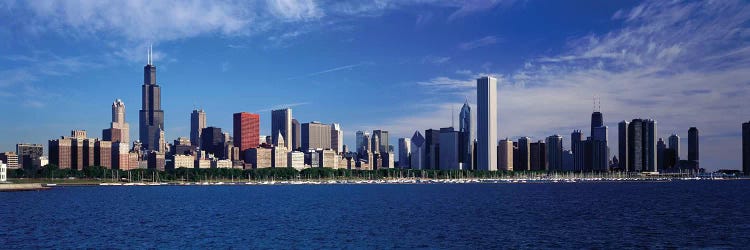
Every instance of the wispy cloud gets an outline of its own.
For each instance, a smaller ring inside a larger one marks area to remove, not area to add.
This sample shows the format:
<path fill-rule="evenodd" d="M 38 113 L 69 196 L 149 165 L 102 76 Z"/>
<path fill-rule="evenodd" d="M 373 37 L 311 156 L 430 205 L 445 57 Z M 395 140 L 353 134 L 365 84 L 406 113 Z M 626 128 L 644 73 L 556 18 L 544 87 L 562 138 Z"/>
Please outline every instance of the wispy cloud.
<path fill-rule="evenodd" d="M 291 108 L 305 105 L 312 104 L 308 102 L 298 102 L 296 103 L 290 103 L 274 105 L 274 106 L 266 108 L 256 111 L 256 113 L 266 112 L 274 110 L 289 108 Z"/>
<path fill-rule="evenodd" d="M 345 70 L 350 70 L 359 67 L 367 65 L 371 65 L 373 63 L 367 62 L 361 62 L 361 63 L 346 65 L 328 69 L 315 72 L 304 75 L 287 78 L 287 80 L 297 79 L 302 78 L 315 76 Z"/>
<path fill-rule="evenodd" d="M 457 46 L 462 50 L 470 50 L 486 46 L 492 45 L 498 42 L 500 40 L 495 36 L 487 36 L 482 38 L 475 40 L 462 43 Z"/>

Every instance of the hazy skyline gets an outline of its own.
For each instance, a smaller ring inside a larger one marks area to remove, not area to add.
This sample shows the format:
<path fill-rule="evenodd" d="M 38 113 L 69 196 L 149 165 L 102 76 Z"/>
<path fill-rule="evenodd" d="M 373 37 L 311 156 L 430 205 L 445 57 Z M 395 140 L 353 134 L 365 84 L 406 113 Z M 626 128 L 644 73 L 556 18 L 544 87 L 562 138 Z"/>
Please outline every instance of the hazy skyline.
<path fill-rule="evenodd" d="M 127 107 L 126 121 L 131 124 L 131 138 L 136 138 L 141 88 L 148 44 L 153 44 L 158 83 L 161 87 L 167 141 L 190 136 L 190 113 L 195 106 L 206 110 L 208 125 L 232 131 L 232 113 L 245 111 L 261 114 L 261 135 L 271 135 L 271 111 L 276 108 L 291 107 L 295 118 L 303 123 L 314 120 L 340 123 L 345 133 L 345 144 L 353 149 L 356 130 L 388 129 L 393 145 L 401 137 L 411 137 L 414 131 L 451 126 L 451 111 L 458 117 L 458 110 L 467 98 L 476 113 L 476 78 L 485 74 L 498 77 L 498 138 L 528 136 L 537 141 L 557 133 L 563 136 L 565 148 L 570 146 L 570 132 L 579 128 L 588 137 L 593 96 L 601 98 L 601 110 L 609 130 L 610 157 L 617 153 L 617 122 L 645 117 L 657 120 L 659 136 L 666 140 L 673 132 L 681 136 L 681 156 L 687 156 L 687 129 L 695 125 L 700 131 L 701 167 L 739 169 L 741 165 L 741 123 L 750 120 L 750 109 L 746 100 L 750 93 L 750 4 L 742 1 L 690 2 L 645 1 L 587 1 L 565 2 L 518 1 L 426 1 L 261 1 L 250 3 L 227 1 L 185 1 L 178 4 L 168 1 L 64 1 L 0 2 L 0 60 L 0 103 L 5 107 L 0 136 L 0 151 L 13 151 L 17 142 L 39 143 L 68 134 L 71 129 L 86 129 L 92 136 L 101 137 L 101 130 L 109 126 L 112 101 L 122 99 Z"/>

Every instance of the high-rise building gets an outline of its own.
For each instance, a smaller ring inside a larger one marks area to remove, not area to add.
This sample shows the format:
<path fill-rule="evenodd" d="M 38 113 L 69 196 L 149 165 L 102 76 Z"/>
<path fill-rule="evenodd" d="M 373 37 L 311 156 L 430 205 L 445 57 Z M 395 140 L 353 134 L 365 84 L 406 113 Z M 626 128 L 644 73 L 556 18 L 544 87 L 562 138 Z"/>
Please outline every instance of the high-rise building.
<path fill-rule="evenodd" d="M 745 175 L 750 175 L 750 121 L 746 122 L 748 123 L 743 123 L 742 126 L 742 154 L 743 166 L 742 170 Z"/>
<path fill-rule="evenodd" d="M 459 149 L 460 139 L 459 132 L 455 131 L 453 127 L 440 128 L 440 141 L 441 143 L 439 151 L 440 153 L 440 170 L 458 170 L 462 169 L 459 160 Z"/>
<path fill-rule="evenodd" d="M 674 150 L 674 153 L 677 160 L 679 160 L 680 144 L 680 137 L 675 134 L 672 134 L 668 139 L 668 148 Z"/>
<path fill-rule="evenodd" d="M 667 148 L 663 138 L 658 138 L 657 145 L 657 169 L 661 170 L 665 169 L 665 152 Z"/>
<path fill-rule="evenodd" d="M 125 120 L 125 106 L 122 100 L 118 99 L 113 102 L 112 107 L 112 120 L 110 126 L 110 128 L 103 130 L 103 140 L 107 141 L 129 143 L 129 124 Z"/>
<path fill-rule="evenodd" d="M 426 161 L 425 159 L 426 169 L 440 169 L 439 162 L 440 157 L 439 153 L 440 135 L 440 131 L 433 129 L 429 129 L 425 131 Z"/>
<path fill-rule="evenodd" d="M 278 135 L 280 134 L 285 142 L 288 142 L 287 149 L 291 151 L 292 147 L 292 110 L 288 108 L 284 109 L 272 110 L 272 125 L 271 132 L 273 145 L 278 146 L 279 137 Z"/>
<path fill-rule="evenodd" d="M 334 151 L 338 153 L 342 153 L 344 144 L 343 143 L 344 135 L 339 123 L 332 123 L 331 126 L 331 147 Z"/>
<path fill-rule="evenodd" d="M 298 120 L 294 119 L 292 119 L 292 141 L 287 143 L 291 143 L 293 149 L 296 150 L 300 149 L 301 145 L 301 125 Z"/>
<path fill-rule="evenodd" d="M 303 123 L 301 126 L 301 136 L 302 138 L 301 143 L 302 151 L 305 152 L 309 151 L 311 149 L 331 149 L 331 126 L 327 124 L 322 123 L 313 121 L 309 123 Z"/>
<path fill-rule="evenodd" d="M 563 171 L 563 140 L 562 136 L 558 135 L 548 136 L 546 142 L 546 157 L 547 161 L 545 170 L 550 171 Z"/>
<path fill-rule="evenodd" d="M 467 100 L 462 107 L 460 112 L 459 119 L 460 145 L 459 143 L 459 160 L 463 165 L 463 169 L 473 169 L 473 160 L 472 156 L 473 150 L 472 148 L 473 144 L 473 138 L 471 118 L 471 109 L 469 105 Z"/>
<path fill-rule="evenodd" d="M 481 170 L 487 170 L 492 171 L 497 170 L 497 163 L 496 146 L 498 129 L 497 126 L 497 79 L 492 77 L 482 77 L 477 80 L 477 139 L 478 143 L 477 154 L 477 164 L 476 169 Z"/>
<path fill-rule="evenodd" d="M 18 156 L 18 161 L 19 167 L 26 169 L 34 169 L 34 163 L 33 165 L 34 160 L 44 155 L 43 144 L 32 144 L 22 143 L 20 144 L 16 144 L 16 153 Z"/>
<path fill-rule="evenodd" d="M 537 171 L 546 170 L 547 161 L 546 158 L 546 146 L 544 141 L 540 140 L 541 141 L 530 143 L 530 167 L 532 171 Z"/>
<path fill-rule="evenodd" d="M 415 132 L 411 139 L 411 143 L 410 168 L 413 169 L 425 169 L 427 165 L 426 162 L 426 144 L 424 138 L 419 131 L 415 131 Z"/>
<path fill-rule="evenodd" d="M 585 143 L 582 132 L 579 130 L 574 130 L 571 134 L 571 151 L 573 155 L 573 159 L 572 170 L 577 171 L 584 171 L 584 165 L 586 157 L 585 150 Z"/>
<path fill-rule="evenodd" d="M 379 142 L 378 152 L 389 152 L 389 132 L 384 130 L 374 130 L 372 135 L 377 135 Z"/>
<path fill-rule="evenodd" d="M 258 139 L 260 135 L 260 116 L 257 114 L 253 114 L 245 112 L 233 114 L 233 138 L 234 146 L 238 147 L 241 153 L 250 148 L 257 148 L 260 144 Z"/>
<path fill-rule="evenodd" d="M 597 171 L 607 171 L 608 169 L 609 156 L 608 139 L 608 126 L 600 126 L 594 128 L 591 141 L 592 145 L 592 168 Z"/>
<path fill-rule="evenodd" d="M 593 134 L 596 127 L 600 127 L 604 126 L 603 115 L 600 111 L 595 111 L 592 113 L 591 120 L 591 128 L 590 133 Z"/>
<path fill-rule="evenodd" d="M 379 137 L 377 134 L 373 134 L 373 135 L 371 138 L 371 143 L 370 141 L 372 152 L 375 153 L 380 153 L 380 142 Z"/>
<path fill-rule="evenodd" d="M 220 159 L 225 159 L 224 140 L 224 135 L 222 132 L 221 128 L 213 127 L 207 127 L 202 130 L 200 140 L 202 144 L 200 148 L 201 150 L 211 154 Z"/>
<path fill-rule="evenodd" d="M 500 141 L 498 145 L 498 170 L 510 171 L 514 171 L 514 158 L 513 141 L 506 138 Z"/>
<path fill-rule="evenodd" d="M 57 166 L 61 169 L 69 169 L 74 168 L 71 157 L 72 148 L 72 139 L 67 137 L 63 137 L 55 140 L 49 140 L 48 144 L 49 156 L 49 163 Z"/>
<path fill-rule="evenodd" d="M 528 136 L 519 138 L 517 143 L 518 149 L 518 166 L 514 165 L 514 171 L 526 171 L 531 170 L 531 159 L 530 161 L 531 153 L 530 148 L 531 140 Z"/>
<path fill-rule="evenodd" d="M 629 142 L 628 137 L 629 139 L 628 133 L 629 129 L 629 122 L 624 120 L 618 123 L 618 158 L 619 170 L 628 172 L 629 168 L 630 159 L 628 154 Z"/>
<path fill-rule="evenodd" d="M 695 127 L 690 127 L 688 131 L 688 159 L 689 161 L 699 163 L 699 132 L 697 128 Z"/>
<path fill-rule="evenodd" d="M 19 159 L 18 155 L 14 152 L 4 152 L 0 153 L 0 161 L 1 161 L 6 164 L 8 169 L 18 169 L 19 167 L 18 159 Z"/>
<path fill-rule="evenodd" d="M 657 148 L 657 129 L 656 121 L 653 120 L 633 119 L 628 126 L 628 165 L 629 163 L 628 171 L 658 171 L 657 160 L 658 155 Z"/>
<path fill-rule="evenodd" d="M 148 63 L 144 68 L 144 83 L 142 86 L 142 108 L 139 113 L 139 138 L 146 150 L 159 150 L 159 141 L 160 133 L 164 128 L 164 112 L 161 108 L 161 90 L 156 81 L 156 67 L 152 65 L 152 53 L 149 49 Z"/>
<path fill-rule="evenodd" d="M 646 156 L 644 165 L 648 167 L 648 171 L 652 171 L 654 172 L 658 171 L 657 162 L 657 156 L 656 147 L 658 135 L 657 130 L 657 122 L 649 119 L 644 121 L 644 126 L 643 133 L 644 137 L 643 142 L 645 143 L 644 148 L 646 151 L 645 157 Z"/>
<path fill-rule="evenodd" d="M 206 112 L 202 109 L 194 109 L 191 114 L 191 123 L 190 140 L 190 144 L 194 147 L 200 147 L 201 144 L 200 141 L 202 130 L 207 127 Z"/>
<path fill-rule="evenodd" d="M 398 167 L 402 169 L 406 169 L 410 167 L 410 162 L 409 162 L 411 151 L 411 139 L 409 138 L 399 138 L 399 155 L 398 159 L 399 159 Z"/>
<path fill-rule="evenodd" d="M 361 131 L 357 131 L 356 134 L 356 151 L 359 155 L 363 155 L 367 153 L 365 152 L 368 147 L 369 141 L 369 133 L 367 132 Z"/>

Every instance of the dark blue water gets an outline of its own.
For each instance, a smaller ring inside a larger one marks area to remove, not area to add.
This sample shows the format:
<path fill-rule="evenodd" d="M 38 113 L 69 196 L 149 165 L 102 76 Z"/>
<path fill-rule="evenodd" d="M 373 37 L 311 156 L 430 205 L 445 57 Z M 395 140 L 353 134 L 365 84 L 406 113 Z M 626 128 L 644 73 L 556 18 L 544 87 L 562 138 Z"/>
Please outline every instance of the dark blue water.
<path fill-rule="evenodd" d="M 663 183 L 478 184 L 386 185 L 252 186 L 61 187 L 41 192 L 0 193 L 0 249 L 33 248 L 341 248 L 593 248 L 714 247 L 747 248 L 750 243 L 750 181 L 684 181 Z"/>

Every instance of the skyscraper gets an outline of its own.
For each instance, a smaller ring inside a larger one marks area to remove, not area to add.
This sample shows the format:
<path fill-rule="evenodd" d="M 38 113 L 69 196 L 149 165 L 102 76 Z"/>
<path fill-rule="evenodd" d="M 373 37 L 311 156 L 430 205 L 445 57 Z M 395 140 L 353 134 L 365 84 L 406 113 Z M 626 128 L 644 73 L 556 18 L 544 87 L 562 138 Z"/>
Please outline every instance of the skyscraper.
<path fill-rule="evenodd" d="M 668 139 L 668 148 L 674 150 L 674 152 L 676 160 L 679 160 L 680 140 L 679 136 L 672 134 Z"/>
<path fill-rule="evenodd" d="M 118 99 L 113 102 L 112 107 L 112 118 L 110 128 L 103 130 L 103 140 L 108 141 L 117 142 L 121 142 L 127 144 L 129 143 L 129 124 L 125 120 L 125 106 L 122 100 Z"/>
<path fill-rule="evenodd" d="M 206 118 L 206 114 L 203 109 L 197 109 L 192 111 L 191 116 L 191 122 L 190 141 L 191 145 L 195 147 L 199 147 L 201 145 L 200 140 L 203 127 L 206 128 L 207 124 Z"/>
<path fill-rule="evenodd" d="M 43 144 L 30 144 L 22 143 L 16 145 L 16 153 L 18 157 L 18 161 L 19 167 L 26 169 L 31 169 L 34 168 L 33 161 L 44 155 Z"/>
<path fill-rule="evenodd" d="M 697 128 L 695 127 L 690 127 L 688 131 L 688 160 L 694 162 L 698 163 L 699 161 L 699 132 Z"/>
<path fill-rule="evenodd" d="M 472 165 L 473 161 L 472 155 L 473 137 L 471 119 L 471 109 L 467 100 L 462 107 L 459 117 L 459 131 L 460 135 L 459 154 L 459 160 L 463 165 L 463 169 L 473 169 Z"/>
<path fill-rule="evenodd" d="M 142 108 L 139 113 L 139 138 L 143 146 L 147 150 L 159 150 L 159 139 L 161 131 L 164 129 L 164 112 L 161 108 L 161 90 L 156 81 L 156 67 L 152 65 L 152 52 L 149 48 L 148 62 L 144 69 L 144 83 L 142 86 Z"/>
<path fill-rule="evenodd" d="M 260 116 L 257 114 L 253 114 L 245 112 L 233 114 L 233 138 L 234 146 L 238 147 L 242 155 L 245 156 L 245 150 L 252 148 L 257 148 L 259 144 L 260 128 Z"/>
<path fill-rule="evenodd" d="M 303 123 L 301 126 L 301 138 L 302 136 L 301 144 L 302 150 L 306 152 L 311 149 L 331 149 L 331 125 L 325 124 L 318 122 L 311 122 L 309 123 Z"/>
<path fill-rule="evenodd" d="M 294 119 L 292 119 L 292 141 L 286 143 L 291 143 L 293 151 L 294 150 L 298 150 L 301 146 L 301 125 L 298 120 Z"/>
<path fill-rule="evenodd" d="M 629 164 L 628 171 L 658 171 L 657 158 L 658 158 L 657 145 L 657 126 L 656 121 L 648 119 L 633 119 L 630 123 L 628 129 L 628 152 L 627 152 Z"/>
<path fill-rule="evenodd" d="M 364 152 L 367 147 L 368 140 L 369 138 L 369 133 L 367 132 L 361 131 L 357 131 L 356 134 L 356 150 L 355 150 L 358 154 L 363 155 L 366 153 Z M 366 140 L 365 137 L 368 137 Z"/>
<path fill-rule="evenodd" d="M 410 151 L 411 149 L 410 162 L 410 169 L 426 169 L 426 148 L 425 139 L 419 131 L 415 131 L 411 139 L 411 144 Z"/>
<path fill-rule="evenodd" d="M 628 155 L 629 142 L 628 138 L 628 132 L 629 122 L 624 120 L 618 123 L 618 158 L 619 170 L 628 172 L 628 170 L 630 159 Z"/>
<path fill-rule="evenodd" d="M 546 143 L 540 139 L 538 142 L 534 142 L 530 144 L 530 170 L 537 171 L 546 170 L 547 161 L 546 158 Z"/>
<path fill-rule="evenodd" d="M 603 115 L 600 111 L 595 111 L 592 113 L 591 120 L 591 128 L 590 133 L 593 134 L 595 128 L 604 126 Z"/>
<path fill-rule="evenodd" d="M 439 151 L 440 157 L 440 169 L 453 170 L 458 170 L 463 169 L 459 161 L 459 156 L 460 152 L 459 149 L 460 139 L 459 132 L 452 127 L 440 128 L 440 142 L 441 142 Z"/>
<path fill-rule="evenodd" d="M 344 144 L 343 142 L 344 136 L 340 124 L 336 123 L 332 123 L 331 126 L 331 148 L 337 153 L 342 153 Z"/>
<path fill-rule="evenodd" d="M 513 141 L 506 138 L 500 141 L 498 145 L 498 170 L 510 171 L 514 171 L 514 158 Z"/>
<path fill-rule="evenodd" d="M 439 137 L 439 130 L 431 129 L 425 130 L 425 140 L 426 158 L 425 163 L 426 169 L 439 169 L 439 142 L 440 144 Z"/>
<path fill-rule="evenodd" d="M 399 138 L 399 155 L 398 159 L 399 159 L 398 167 L 402 169 L 405 169 L 410 167 L 410 162 L 409 162 L 411 151 L 411 139 L 409 138 Z"/>
<path fill-rule="evenodd" d="M 657 151 L 656 147 L 658 134 L 657 133 L 657 121 L 649 119 L 643 122 L 644 127 L 643 132 L 644 140 L 643 138 L 645 153 L 645 161 L 644 166 L 648 167 L 648 171 L 658 171 L 657 162 Z"/>
<path fill-rule="evenodd" d="M 548 137 L 547 136 L 546 145 L 546 157 L 547 161 L 545 170 L 550 171 L 563 171 L 563 140 L 562 136 L 558 135 L 553 135 Z"/>
<path fill-rule="evenodd" d="M 477 126 L 478 130 L 477 137 L 477 170 L 487 170 L 492 171 L 497 170 L 497 153 L 496 149 L 497 135 L 497 79 L 488 76 L 477 79 Z"/>
<path fill-rule="evenodd" d="M 225 159 L 224 140 L 224 135 L 221 129 L 216 127 L 207 127 L 202 130 L 201 135 L 201 150 L 203 150 L 214 155 L 215 156 L 220 159 Z"/>
<path fill-rule="evenodd" d="M 531 139 L 528 137 L 522 137 L 518 139 L 517 147 L 518 146 L 518 160 L 519 165 L 517 167 L 514 163 L 514 171 L 526 171 L 531 170 L 530 154 L 531 156 L 530 147 Z"/>
<path fill-rule="evenodd" d="M 272 141 L 273 145 L 279 146 L 279 140 L 278 136 L 280 133 L 285 142 L 291 142 L 292 134 L 292 110 L 288 108 L 284 109 L 272 110 L 272 124 L 271 129 Z M 292 143 L 287 143 L 287 149 L 290 150 L 292 149 Z"/>
<path fill-rule="evenodd" d="M 389 152 L 389 132 L 384 130 L 374 130 L 372 135 L 377 135 L 379 140 L 379 144 L 378 151 L 382 153 L 386 153 Z"/>
<path fill-rule="evenodd" d="M 666 169 L 665 168 L 665 152 L 667 149 L 666 144 L 663 140 L 663 138 L 658 138 L 657 145 L 657 169 L 662 170 Z"/>
<path fill-rule="evenodd" d="M 748 123 L 743 123 L 742 126 L 742 149 L 743 171 L 745 175 L 750 175 L 750 121 L 746 122 Z"/>
<path fill-rule="evenodd" d="M 594 170 L 601 171 L 608 171 L 609 154 L 608 141 L 608 126 L 600 126 L 594 128 L 592 136 L 592 156 L 592 166 Z"/>
<path fill-rule="evenodd" d="M 585 151 L 585 143 L 582 132 L 579 130 L 574 130 L 571 134 L 571 151 L 573 155 L 573 171 L 580 171 L 584 170 L 584 163 L 586 158 Z"/>

